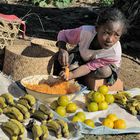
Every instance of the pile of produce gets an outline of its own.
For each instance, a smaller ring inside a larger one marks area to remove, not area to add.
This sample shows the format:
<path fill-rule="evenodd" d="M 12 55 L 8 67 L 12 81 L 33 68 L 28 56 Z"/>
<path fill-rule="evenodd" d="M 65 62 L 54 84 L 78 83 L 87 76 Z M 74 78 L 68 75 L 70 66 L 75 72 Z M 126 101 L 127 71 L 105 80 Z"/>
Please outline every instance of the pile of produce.
<path fill-rule="evenodd" d="M 140 95 L 136 95 L 132 97 L 129 93 L 122 91 L 123 92 L 118 92 L 118 93 L 114 95 L 115 101 L 117 103 L 120 105 L 121 105 L 121 107 L 125 108 L 127 111 L 134 115 L 140 115 Z"/>
<path fill-rule="evenodd" d="M 10 138 L 12 140 L 24 139 L 25 132 L 31 132 L 33 140 L 45 140 L 49 137 L 50 131 L 53 131 L 57 139 L 62 137 L 69 138 L 70 135 L 68 123 L 63 119 L 59 119 L 62 117 L 67 117 L 67 119 L 70 119 L 71 123 L 75 123 L 80 122 L 88 127 L 93 128 L 97 127 L 94 119 L 90 118 L 87 114 L 91 114 L 97 111 L 107 110 L 110 105 L 114 103 L 118 104 L 125 109 L 130 113 L 134 115 L 140 115 L 140 95 L 136 95 L 132 97 L 128 92 L 122 91 L 118 92 L 115 94 L 109 94 L 108 87 L 102 84 L 97 91 L 91 91 L 83 95 L 85 100 L 81 102 L 86 106 L 83 108 L 74 101 L 70 100 L 68 95 L 62 95 L 52 102 L 46 106 L 45 104 L 38 102 L 31 94 L 26 94 L 16 99 L 9 93 L 2 94 L 0 97 L 0 114 L 5 114 L 9 119 L 1 124 L 2 129 Z M 105 118 L 100 119 L 102 118 L 98 117 L 99 121 L 98 125 L 108 127 L 112 129 L 127 129 L 127 123 L 125 118 L 118 117 L 118 114 L 111 112 L 112 113 L 107 113 Z M 56 119 L 53 111 L 60 115 L 61 117 Z"/>
<path fill-rule="evenodd" d="M 0 96 L 0 113 L 3 114 L 4 114 L 9 118 L 8 121 L 2 123 L 1 126 L 2 129 L 8 137 L 12 140 L 25 139 L 24 135 L 25 131 L 25 130 L 31 132 L 34 140 L 45 140 L 47 139 L 49 135 L 49 131 L 54 131 L 57 138 L 65 137 L 69 137 L 69 130 L 67 122 L 66 122 L 63 120 L 58 119 L 54 119 L 54 115 L 53 115 L 52 111 L 43 104 L 39 104 L 37 103 L 35 98 L 32 95 L 26 94 L 16 100 L 14 98 L 10 93 L 5 93 Z M 28 125 L 27 123 L 28 121 Z"/>
<path fill-rule="evenodd" d="M 80 87 L 75 84 L 76 83 L 71 83 L 67 81 L 60 81 L 62 80 L 59 81 L 52 85 L 46 84 L 48 83 L 33 84 L 26 84 L 26 88 L 27 88 L 34 91 L 42 93 L 51 94 L 62 94 L 60 95 L 65 94 L 69 94 L 74 93 L 80 90 L 79 88 Z"/>
<path fill-rule="evenodd" d="M 114 103 L 114 97 L 113 95 L 108 93 L 108 87 L 104 85 L 102 86 L 100 86 L 97 91 L 91 91 L 87 94 L 86 101 L 87 110 L 90 112 L 96 112 L 94 111 L 104 110 L 108 109 L 108 105 Z"/>

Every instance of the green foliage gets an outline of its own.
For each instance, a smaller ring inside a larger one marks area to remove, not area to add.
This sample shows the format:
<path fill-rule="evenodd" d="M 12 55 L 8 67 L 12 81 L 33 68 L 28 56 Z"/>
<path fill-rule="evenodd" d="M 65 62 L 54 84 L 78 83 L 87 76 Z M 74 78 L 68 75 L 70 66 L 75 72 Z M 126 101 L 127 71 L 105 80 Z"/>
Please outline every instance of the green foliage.
<path fill-rule="evenodd" d="M 114 4 L 114 0 L 100 0 L 100 4 L 103 6 L 109 6 Z"/>
<path fill-rule="evenodd" d="M 71 2 L 71 0 L 54 0 L 54 4 L 55 6 L 60 8 L 67 7 Z"/>
<path fill-rule="evenodd" d="M 42 7 L 47 7 L 49 3 L 51 3 L 57 7 L 61 8 L 66 7 L 73 1 L 71 0 L 33 0 L 31 1 L 34 5 Z"/>

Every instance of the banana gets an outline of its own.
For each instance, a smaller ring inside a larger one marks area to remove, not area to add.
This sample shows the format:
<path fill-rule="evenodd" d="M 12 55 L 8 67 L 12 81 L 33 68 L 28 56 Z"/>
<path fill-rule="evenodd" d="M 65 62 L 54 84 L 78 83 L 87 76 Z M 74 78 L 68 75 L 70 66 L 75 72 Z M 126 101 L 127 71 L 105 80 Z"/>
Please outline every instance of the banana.
<path fill-rule="evenodd" d="M 16 135 L 15 134 L 13 130 L 10 130 L 12 129 L 4 126 L 3 127 L 3 123 L 1 127 L 2 129 L 7 135 L 11 137 L 12 136 Z"/>
<path fill-rule="evenodd" d="M 137 111 L 134 106 L 131 106 L 129 109 L 129 110 L 133 115 L 137 115 L 138 112 Z"/>
<path fill-rule="evenodd" d="M 57 123 L 58 122 L 54 120 L 50 120 L 47 124 L 48 129 L 54 131 L 56 135 L 57 138 L 61 138 L 62 136 L 61 130 L 61 126 Z"/>
<path fill-rule="evenodd" d="M 55 100 L 50 104 L 50 108 L 53 110 L 54 110 L 59 106 L 57 100 Z"/>
<path fill-rule="evenodd" d="M 24 105 L 18 103 L 14 106 L 17 108 L 18 108 L 23 115 L 25 119 L 26 119 L 30 118 L 30 114 L 28 110 Z"/>
<path fill-rule="evenodd" d="M 95 91 L 90 91 L 87 95 L 87 100 L 89 101 L 93 101 L 93 93 L 94 95 Z"/>
<path fill-rule="evenodd" d="M 47 126 L 43 124 L 41 124 L 41 126 L 43 133 L 41 137 L 41 140 L 46 140 L 48 138 L 49 134 L 49 132 Z"/>
<path fill-rule="evenodd" d="M 58 119 L 56 120 L 59 125 L 61 126 L 61 130 L 63 135 L 65 138 L 69 137 L 69 130 L 67 122 L 66 122 L 63 120 Z"/>
<path fill-rule="evenodd" d="M 3 111 L 1 107 L 0 110 L 0 116 L 3 112 Z"/>
<path fill-rule="evenodd" d="M 18 140 L 18 136 L 13 136 L 12 135 L 11 140 Z"/>
<path fill-rule="evenodd" d="M 20 131 L 20 135 L 24 134 L 25 130 L 25 128 L 22 123 L 18 121 L 15 119 L 10 119 L 10 121 L 14 123 L 19 127 Z"/>
<path fill-rule="evenodd" d="M 135 107 L 139 115 L 140 113 L 140 103 Z"/>
<path fill-rule="evenodd" d="M 53 114 L 50 109 L 47 108 L 44 104 L 40 104 L 39 109 L 41 111 L 47 115 L 48 115 L 49 119 L 53 119 Z"/>
<path fill-rule="evenodd" d="M 5 108 L 7 105 L 5 99 L 5 98 L 0 96 L 0 108 Z"/>
<path fill-rule="evenodd" d="M 18 126 L 14 123 L 10 121 L 2 123 L 2 129 L 7 132 L 10 136 L 18 136 L 20 134 L 20 130 Z"/>
<path fill-rule="evenodd" d="M 3 111 L 5 115 L 6 113 L 7 116 L 12 117 L 15 119 L 17 119 L 19 121 L 23 121 L 23 114 L 15 107 L 6 107 L 6 109 L 5 107 Z M 10 115 L 10 114 L 11 114 L 12 115 Z M 9 115 L 8 115 L 8 114 L 9 114 Z"/>
<path fill-rule="evenodd" d="M 24 113 L 28 112 L 28 109 L 23 105 L 18 103 L 14 106 L 17 108 L 24 114 Z"/>
<path fill-rule="evenodd" d="M 122 105 L 126 105 L 128 99 L 127 98 L 125 95 L 117 93 L 117 94 L 114 95 L 115 101 L 117 103 L 121 104 Z"/>
<path fill-rule="evenodd" d="M 32 118 L 34 118 L 40 121 L 47 120 L 48 120 L 48 115 L 44 114 L 44 113 L 38 110 L 34 110 L 36 111 L 32 114 Z"/>
<path fill-rule="evenodd" d="M 16 102 L 23 105 L 29 110 L 31 109 L 31 107 L 28 102 L 28 101 L 24 99 L 20 99 Z"/>
<path fill-rule="evenodd" d="M 129 93 L 125 91 L 121 91 L 117 93 L 119 96 L 124 96 L 128 99 L 132 98 L 131 97 L 130 93 Z"/>
<path fill-rule="evenodd" d="M 41 137 L 43 133 L 43 131 L 41 127 L 41 126 L 38 125 L 34 123 L 32 128 L 32 132 L 33 134 L 34 140 L 39 140 L 39 137 Z"/>
<path fill-rule="evenodd" d="M 132 98 L 135 99 L 140 100 L 140 95 L 136 95 Z"/>
<path fill-rule="evenodd" d="M 9 93 L 4 93 L 6 94 L 2 94 L 1 97 L 4 97 L 7 104 L 10 105 L 14 105 L 15 103 L 14 104 L 14 99 L 12 95 Z"/>
<path fill-rule="evenodd" d="M 29 104 L 31 107 L 36 103 L 36 99 L 34 98 L 35 97 L 29 94 L 27 94 L 24 96 L 20 98 L 23 99 L 27 100 Z"/>
<path fill-rule="evenodd" d="M 137 106 L 140 102 L 138 100 L 134 100 L 132 103 L 133 106 Z"/>

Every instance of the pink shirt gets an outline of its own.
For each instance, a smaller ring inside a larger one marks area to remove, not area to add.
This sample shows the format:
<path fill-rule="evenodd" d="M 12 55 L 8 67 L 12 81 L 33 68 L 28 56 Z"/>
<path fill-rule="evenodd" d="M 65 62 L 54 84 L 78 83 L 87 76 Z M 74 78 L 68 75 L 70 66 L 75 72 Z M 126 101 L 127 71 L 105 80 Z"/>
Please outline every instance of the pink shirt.
<path fill-rule="evenodd" d="M 70 44 L 77 45 L 77 44 L 79 45 L 79 49 L 81 56 L 83 59 L 83 60 L 87 61 L 87 64 L 86 64 L 90 70 L 96 70 L 98 68 L 105 66 L 105 65 L 114 64 L 118 67 L 120 67 L 121 59 L 122 50 L 121 49 L 121 45 L 119 41 L 110 48 L 108 49 L 101 49 L 100 53 L 96 54 L 96 55 L 95 59 L 88 61 L 86 59 L 86 55 L 87 57 L 90 53 L 88 52 L 90 51 L 89 48 L 90 44 L 97 33 L 95 29 L 95 26 L 84 25 L 74 29 L 69 29 L 60 31 L 57 38 L 58 41 L 64 41 Z"/>

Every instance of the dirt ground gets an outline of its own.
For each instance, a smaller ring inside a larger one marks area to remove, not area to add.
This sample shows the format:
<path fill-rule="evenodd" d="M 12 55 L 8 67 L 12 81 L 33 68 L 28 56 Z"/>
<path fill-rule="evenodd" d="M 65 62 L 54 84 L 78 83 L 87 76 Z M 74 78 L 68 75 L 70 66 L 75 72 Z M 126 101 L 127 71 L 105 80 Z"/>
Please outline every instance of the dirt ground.
<path fill-rule="evenodd" d="M 86 2 L 84 0 L 76 2 L 71 6 L 72 7 L 61 9 L 54 8 L 52 7 L 46 8 L 42 8 L 29 6 L 17 5 L 18 4 L 12 5 L 2 4 L 0 5 L 0 9 L 1 13 L 8 14 L 14 14 L 23 19 L 26 23 L 27 28 L 26 33 L 27 36 L 34 37 L 46 38 L 49 39 L 56 40 L 57 34 L 59 30 L 64 29 L 77 27 L 81 25 L 88 24 L 94 24 L 96 19 L 99 8 L 91 3 L 91 1 L 89 0 Z M 124 85 L 125 89 L 129 89 L 137 87 L 140 87 L 140 56 L 139 52 L 140 50 L 134 50 L 131 48 L 127 48 L 129 49 L 123 49 L 122 63 L 120 73 L 120 78 L 124 83 Z"/>
<path fill-rule="evenodd" d="M 80 2 L 80 0 L 73 4 L 71 7 L 62 9 L 52 8 L 54 7 L 43 8 L 14 4 L 0 4 L 0 9 L 1 13 L 6 14 L 14 14 L 26 21 L 27 28 L 26 35 L 30 37 L 37 37 L 49 39 L 56 40 L 57 35 L 58 31 L 62 29 L 78 27 L 78 26 L 86 24 L 94 24 L 96 19 L 99 8 L 95 5 L 91 4 L 91 1 L 82 1 Z M 140 55 L 139 50 L 134 50 L 131 48 L 126 48 L 128 49 L 123 49 L 122 62 L 120 73 L 120 78 L 124 83 L 124 85 L 125 89 L 129 89 L 139 87 L 140 89 Z M 130 137 L 126 137 L 126 135 L 117 136 L 115 140 L 126 139 L 124 140 L 131 139 L 136 140 L 140 139 L 139 135 L 132 134 L 134 135 L 127 135 Z M 111 138 L 111 136 L 100 136 L 96 138 L 98 139 L 113 139 L 114 136 Z M 92 137 L 88 136 L 89 137 L 85 137 L 85 139 L 92 139 L 94 140 L 93 135 Z"/>

